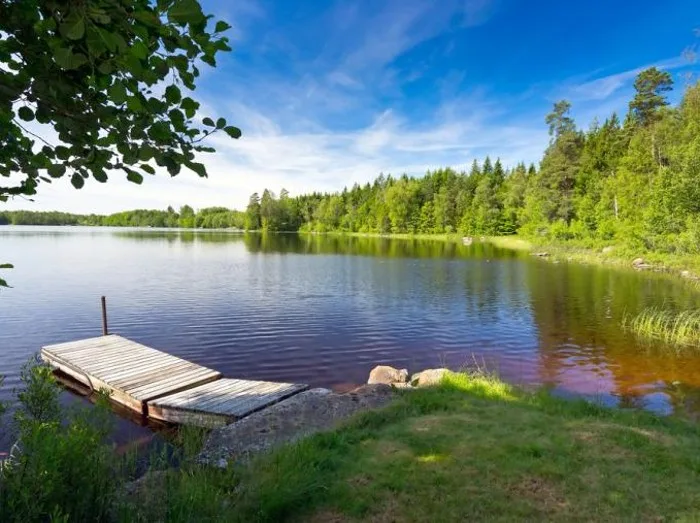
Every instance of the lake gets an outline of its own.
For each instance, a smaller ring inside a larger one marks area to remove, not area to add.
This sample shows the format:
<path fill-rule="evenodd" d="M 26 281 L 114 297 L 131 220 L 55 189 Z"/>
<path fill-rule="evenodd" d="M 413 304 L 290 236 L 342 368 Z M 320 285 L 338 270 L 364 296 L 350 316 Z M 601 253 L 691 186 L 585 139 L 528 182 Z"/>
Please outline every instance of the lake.
<path fill-rule="evenodd" d="M 439 241 L 293 234 L 268 235 L 207 232 L 65 227 L 0 227 L 0 262 L 14 262 L 16 269 L 2 272 L 13 288 L 0 291 L 0 375 L 7 376 L 0 399 L 7 400 L 18 383 L 21 366 L 42 346 L 101 334 L 100 295 L 108 297 L 110 331 L 221 371 L 228 377 L 300 382 L 343 390 L 366 381 L 370 369 L 379 363 L 408 368 L 411 372 L 434 366 L 485 368 L 514 383 L 545 384 L 561 395 L 581 395 L 615 405 L 645 408 L 662 414 L 679 411 L 693 415 L 700 411 L 700 354 L 672 352 L 640 342 L 620 327 L 623 316 L 654 304 L 698 308 L 698 295 L 682 284 L 657 275 L 574 264 L 558 264 L 478 242 L 470 246 Z M 116 440 L 125 442 L 147 437 L 150 431 L 119 417 Z M 65 392 L 64 402 L 82 401 Z M 0 449 L 9 442 L 6 429 Z"/>

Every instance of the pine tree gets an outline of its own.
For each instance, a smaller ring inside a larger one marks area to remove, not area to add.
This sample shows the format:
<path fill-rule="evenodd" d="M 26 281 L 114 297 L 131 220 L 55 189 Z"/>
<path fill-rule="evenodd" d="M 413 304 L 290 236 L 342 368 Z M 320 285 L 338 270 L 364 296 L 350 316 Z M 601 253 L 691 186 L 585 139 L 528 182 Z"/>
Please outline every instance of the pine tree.
<path fill-rule="evenodd" d="M 260 199 L 258 193 L 253 193 L 250 197 L 246 210 L 245 223 L 245 228 L 248 230 L 258 230 L 261 226 L 261 218 Z"/>
<path fill-rule="evenodd" d="M 665 71 L 661 71 L 654 66 L 641 72 L 635 79 L 634 86 L 636 93 L 633 99 L 629 104 L 630 112 L 642 126 L 647 126 L 656 121 L 659 109 L 668 103 L 664 93 L 671 91 L 673 86 L 673 81 L 671 75 Z"/>

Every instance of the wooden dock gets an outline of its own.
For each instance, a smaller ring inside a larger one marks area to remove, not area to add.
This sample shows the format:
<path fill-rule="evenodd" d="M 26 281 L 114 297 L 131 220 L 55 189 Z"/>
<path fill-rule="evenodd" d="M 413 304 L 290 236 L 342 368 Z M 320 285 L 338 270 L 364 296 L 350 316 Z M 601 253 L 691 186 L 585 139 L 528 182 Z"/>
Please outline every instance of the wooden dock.
<path fill-rule="evenodd" d="M 94 390 L 107 390 L 113 400 L 141 414 L 157 420 L 211 427 L 224 425 L 306 389 L 306 385 L 227 379 L 222 379 L 221 373 L 135 342 L 115 334 L 71 342 L 46 346 L 41 349 L 41 358 L 54 368 L 61 371 Z"/>

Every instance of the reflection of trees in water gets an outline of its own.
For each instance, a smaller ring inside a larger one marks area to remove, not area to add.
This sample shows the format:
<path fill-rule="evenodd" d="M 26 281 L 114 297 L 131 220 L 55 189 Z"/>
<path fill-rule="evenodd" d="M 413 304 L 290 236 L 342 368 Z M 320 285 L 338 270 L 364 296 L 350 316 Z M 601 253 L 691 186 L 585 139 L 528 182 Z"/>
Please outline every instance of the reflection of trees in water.
<path fill-rule="evenodd" d="M 313 234 L 245 234 L 244 239 L 249 252 L 315 254 L 334 254 L 378 256 L 394 258 L 409 257 L 427 257 L 446 258 L 469 257 L 518 257 L 519 253 L 502 249 L 498 249 L 487 243 L 476 243 L 470 246 L 465 246 L 458 242 L 434 240 L 400 239 L 392 238 Z"/>
<path fill-rule="evenodd" d="M 670 304 L 679 308 L 697 308 L 698 296 L 687 287 L 654 275 L 573 264 L 552 265 L 543 263 L 531 263 L 527 266 L 527 281 L 532 301 L 533 316 L 538 328 L 541 359 L 542 381 L 559 382 L 572 390 L 586 389 L 586 380 L 599 386 L 602 379 L 609 391 L 618 395 L 623 406 L 641 406 L 645 403 L 640 396 L 651 392 L 664 391 L 667 384 L 681 380 L 691 386 L 700 386 L 700 356 L 678 354 L 663 347 L 645 346 L 636 340 L 633 335 L 622 330 L 621 323 L 625 314 L 635 314 L 647 306 Z"/>

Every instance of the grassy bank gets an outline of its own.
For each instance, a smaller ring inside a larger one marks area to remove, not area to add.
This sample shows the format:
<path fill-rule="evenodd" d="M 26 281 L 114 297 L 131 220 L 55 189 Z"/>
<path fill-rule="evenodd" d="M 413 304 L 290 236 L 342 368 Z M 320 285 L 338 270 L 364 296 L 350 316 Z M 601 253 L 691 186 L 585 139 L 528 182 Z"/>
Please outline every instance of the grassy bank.
<path fill-rule="evenodd" d="M 641 257 L 645 264 L 651 265 L 646 270 L 657 270 L 685 280 L 694 284 L 698 283 L 697 277 L 700 273 L 700 256 L 686 255 L 679 255 L 635 249 L 621 245 L 610 245 L 570 241 L 558 243 L 514 236 L 488 237 L 487 241 L 499 247 L 535 252 L 546 252 L 551 259 L 561 261 L 572 261 L 580 263 L 614 266 L 624 268 L 633 268 L 632 262 Z"/>
<path fill-rule="evenodd" d="M 99 418 L 108 411 L 97 409 L 98 418 L 86 411 L 66 423 L 57 422 L 56 412 L 46 411 L 56 400 L 45 371 L 35 372 L 23 401 L 23 452 L 10 466 L 0 470 L 0 510 L 4 521 L 232 521 L 334 521 L 454 521 L 475 520 L 632 521 L 697 520 L 700 516 L 700 431 L 696 424 L 674 418 L 660 418 L 648 413 L 607 409 L 587 402 L 558 399 L 544 391 L 526 392 L 486 375 L 450 374 L 439 387 L 399 392 L 395 401 L 385 409 L 363 413 L 333 431 L 321 433 L 257 458 L 247 465 L 216 469 L 199 466 L 190 458 L 196 451 L 195 437 L 182 441 L 183 460 L 179 468 L 155 468 L 136 488 L 128 486 L 129 468 L 108 450 Z"/>
<path fill-rule="evenodd" d="M 452 375 L 438 388 L 405 392 L 390 408 L 361 415 L 334 432 L 320 434 L 261 457 L 244 468 L 219 471 L 194 468 L 187 471 L 173 471 L 142 493 L 142 500 L 122 507 L 121 518 L 129 521 L 165 518 L 171 521 L 211 520 L 244 521 L 395 521 L 532 520 L 628 521 L 672 519 L 695 519 L 700 517 L 700 491 L 695 487 L 700 477 L 700 436 L 697 426 L 675 419 L 661 419 L 648 414 L 605 409 L 588 403 L 559 400 L 545 393 L 525 393 L 487 376 Z"/>

